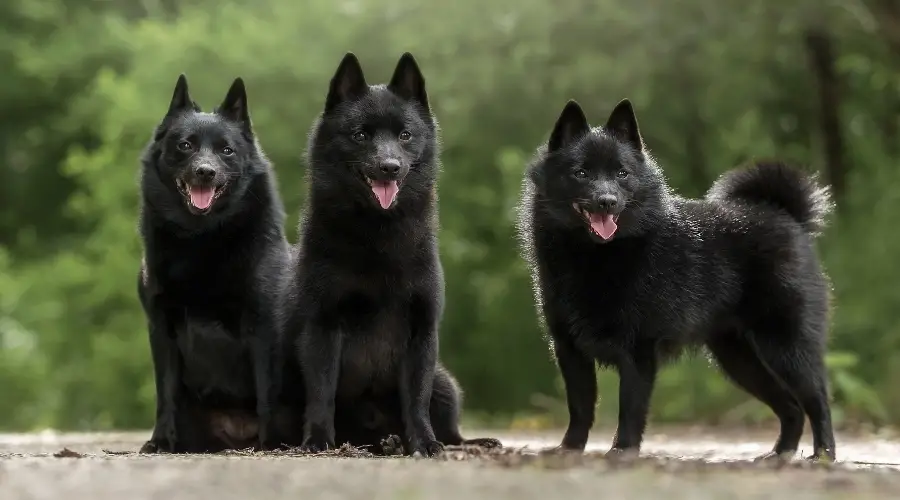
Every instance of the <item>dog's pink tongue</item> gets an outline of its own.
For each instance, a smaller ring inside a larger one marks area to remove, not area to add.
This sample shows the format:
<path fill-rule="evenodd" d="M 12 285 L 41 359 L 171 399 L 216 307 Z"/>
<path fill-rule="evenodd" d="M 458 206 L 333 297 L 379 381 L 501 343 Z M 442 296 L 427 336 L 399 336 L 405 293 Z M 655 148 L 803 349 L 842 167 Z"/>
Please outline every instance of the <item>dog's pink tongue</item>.
<path fill-rule="evenodd" d="M 396 181 L 372 181 L 372 189 L 380 204 L 383 209 L 388 209 L 394 201 L 398 193 L 399 189 L 398 185 Z"/>
<path fill-rule="evenodd" d="M 192 205 L 202 210 L 206 209 L 211 205 L 215 190 L 213 187 L 204 187 L 190 186 L 190 197 Z"/>
<path fill-rule="evenodd" d="M 617 226 L 612 215 L 606 214 L 590 214 L 590 224 L 593 231 L 607 241 L 614 234 L 617 229 Z"/>

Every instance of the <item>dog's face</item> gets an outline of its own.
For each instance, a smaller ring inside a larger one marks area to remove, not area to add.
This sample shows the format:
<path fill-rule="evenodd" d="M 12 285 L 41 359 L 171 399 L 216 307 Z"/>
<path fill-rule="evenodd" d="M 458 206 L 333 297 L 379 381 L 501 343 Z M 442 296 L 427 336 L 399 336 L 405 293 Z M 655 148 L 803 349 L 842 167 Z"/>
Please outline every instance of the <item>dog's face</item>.
<path fill-rule="evenodd" d="M 568 103 L 559 117 L 548 142 L 545 156 L 529 169 L 529 175 L 535 186 L 537 197 L 543 209 L 561 224 L 582 226 L 597 242 L 607 242 L 619 237 L 638 234 L 647 211 L 655 209 L 663 184 L 658 170 L 647 162 L 636 118 L 629 100 L 623 100 L 612 112 L 605 126 L 592 130 L 580 106 L 574 100 Z"/>
<path fill-rule="evenodd" d="M 244 84 L 240 78 L 235 80 L 221 105 L 210 113 L 203 113 L 190 97 L 186 78 L 182 75 L 177 82 L 169 110 L 156 132 L 147 156 L 152 172 L 145 172 L 145 186 L 153 191 L 150 201 L 170 217 L 182 221 L 192 218 L 201 218 L 228 212 L 228 207 L 246 192 L 255 162 L 260 155 L 252 133 Z"/>
<path fill-rule="evenodd" d="M 436 125 L 429 108 L 424 79 L 413 57 L 407 53 L 401 57 L 389 85 L 367 85 L 358 59 L 350 52 L 342 60 L 331 82 L 324 111 L 311 136 L 309 155 L 313 188 L 338 193 L 358 204 L 380 211 L 391 211 L 406 199 L 411 200 L 429 195 L 437 176 L 436 153 L 437 148 Z"/>

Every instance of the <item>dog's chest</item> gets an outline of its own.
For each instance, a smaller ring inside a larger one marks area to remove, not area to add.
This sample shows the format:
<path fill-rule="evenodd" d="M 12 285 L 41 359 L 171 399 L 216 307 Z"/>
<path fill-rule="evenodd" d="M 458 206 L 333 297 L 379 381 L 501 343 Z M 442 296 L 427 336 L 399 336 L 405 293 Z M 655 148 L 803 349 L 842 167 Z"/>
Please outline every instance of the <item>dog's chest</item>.
<path fill-rule="evenodd" d="M 405 354 L 410 335 L 410 321 L 413 298 L 436 282 L 434 266 L 429 266 L 429 255 L 412 252 L 408 255 L 372 252 L 352 262 L 341 259 L 327 259 L 327 266 L 311 265 L 308 284 L 305 289 L 320 297 L 316 302 L 325 304 L 331 324 L 340 329 L 342 336 L 342 345 L 338 396 L 343 399 L 356 397 L 368 390 L 380 393 L 395 387 L 398 382 L 400 364 Z M 314 275 L 317 269 L 325 270 L 318 276 Z"/>
<path fill-rule="evenodd" d="M 176 328 L 176 342 L 182 356 L 184 380 L 185 384 L 199 396 L 219 395 L 241 399 L 251 397 L 255 392 L 253 383 L 252 358 L 247 339 L 242 338 L 240 328 L 240 318 L 233 314 L 225 315 L 220 319 L 198 316 L 192 316 L 187 312 Z"/>
<path fill-rule="evenodd" d="M 254 286 L 256 260 L 246 242 L 238 242 L 222 239 L 187 241 L 166 239 L 155 243 L 148 252 L 146 257 L 149 268 L 149 278 L 164 301 L 193 308 L 215 308 L 222 304 L 238 305 Z"/>
<path fill-rule="evenodd" d="M 652 291 L 647 290 L 643 278 L 633 270 L 628 262 L 610 258 L 598 258 L 593 255 L 568 255 L 555 252 L 550 255 L 545 255 L 539 272 L 541 294 L 546 309 L 559 321 L 563 321 L 568 327 L 570 334 L 576 337 L 602 338 L 610 340 L 627 335 L 627 331 L 648 312 L 640 310 L 646 294 Z"/>
<path fill-rule="evenodd" d="M 371 301 L 368 306 L 360 305 L 355 314 L 348 311 L 342 323 L 343 339 L 341 362 L 341 379 L 339 392 L 341 396 L 354 397 L 369 387 L 378 393 L 384 388 L 396 386 L 400 363 L 403 359 L 410 336 L 408 305 L 405 301 Z"/>
<path fill-rule="evenodd" d="M 542 288 L 546 303 L 564 322 L 573 341 L 586 352 L 607 352 L 612 360 L 619 353 L 630 350 L 636 342 L 660 342 L 661 349 L 670 343 L 676 347 L 702 323 L 707 313 L 699 314 L 692 306 L 691 287 L 682 279 L 683 286 L 678 285 L 680 274 L 673 274 L 659 257 L 651 258 L 645 253 L 610 252 L 588 254 L 589 258 L 573 259 L 563 265 L 561 261 L 550 261 L 556 265 L 542 276 Z"/>
<path fill-rule="evenodd" d="M 160 279 L 160 291 L 165 301 L 171 304 L 177 304 L 189 309 L 194 309 L 200 315 L 217 315 L 218 311 L 229 308 L 242 308 L 253 286 L 247 282 L 246 273 L 237 273 L 225 265 L 184 264 L 180 262 L 162 269 Z"/>

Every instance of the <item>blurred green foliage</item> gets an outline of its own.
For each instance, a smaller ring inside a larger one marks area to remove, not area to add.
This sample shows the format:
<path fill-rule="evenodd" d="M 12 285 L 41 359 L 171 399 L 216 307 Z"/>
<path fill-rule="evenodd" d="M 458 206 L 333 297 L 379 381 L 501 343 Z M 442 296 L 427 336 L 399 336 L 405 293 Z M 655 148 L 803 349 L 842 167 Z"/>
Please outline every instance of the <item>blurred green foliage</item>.
<path fill-rule="evenodd" d="M 900 11 L 892 0 L 713 1 L 516 0 L 435 2 L 431 0 L 239 0 L 6 0 L 0 7 L 0 340 L 0 428 L 26 430 L 47 427 L 82 429 L 147 427 L 152 425 L 154 394 L 146 330 L 134 283 L 142 248 L 136 232 L 138 155 L 165 110 L 178 73 L 187 73 L 193 94 L 207 110 L 221 99 L 234 76 L 247 81 L 251 113 L 263 146 L 274 163 L 290 219 L 291 239 L 305 191 L 301 158 L 310 124 L 323 105 L 328 81 L 345 51 L 357 52 L 370 81 L 386 81 L 401 52 L 412 51 L 422 67 L 442 130 L 444 171 L 441 186 L 442 256 L 447 278 L 447 303 L 440 356 L 456 372 L 467 394 L 467 410 L 503 421 L 518 416 L 543 415 L 557 425 L 567 418 L 561 383 L 539 329 L 526 270 L 517 253 L 512 222 L 524 166 L 569 97 L 580 100 L 593 123 L 601 123 L 618 99 L 633 99 L 646 140 L 679 193 L 699 196 L 720 172 L 750 158 L 777 156 L 824 170 L 833 139 L 819 123 L 827 108 L 837 112 L 846 189 L 820 249 L 834 284 L 834 321 L 828 361 L 839 423 L 900 423 L 900 265 L 900 234 L 895 229 L 900 207 L 900 169 L 897 164 L 900 93 Z M 770 418 L 770 412 L 732 387 L 701 355 L 664 370 L 654 399 L 653 421 L 747 422 Z M 808 42 L 811 32 L 831 42 L 838 98 L 824 104 L 819 97 L 821 78 Z M 601 377 L 600 417 L 615 418 L 616 377 L 605 372 Z"/>

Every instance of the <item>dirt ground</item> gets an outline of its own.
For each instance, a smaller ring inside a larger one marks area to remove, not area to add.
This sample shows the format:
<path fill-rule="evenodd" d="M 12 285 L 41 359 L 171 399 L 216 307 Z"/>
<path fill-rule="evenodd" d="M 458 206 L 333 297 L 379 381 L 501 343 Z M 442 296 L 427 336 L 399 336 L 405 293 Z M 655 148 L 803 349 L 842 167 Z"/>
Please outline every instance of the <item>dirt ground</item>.
<path fill-rule="evenodd" d="M 563 432 L 522 433 L 466 432 L 471 437 L 493 436 L 503 440 L 505 449 L 491 454 L 451 449 L 438 459 L 366 458 L 347 449 L 321 457 L 288 453 L 262 455 L 246 452 L 199 456 L 145 456 L 134 452 L 150 433 L 64 434 L 0 434 L 0 499 L 182 500 L 191 498 L 225 500 L 236 499 L 364 499 L 368 500 L 461 499 L 640 499 L 717 499 L 900 498 L 900 439 L 890 436 L 838 436 L 838 463 L 810 465 L 799 458 L 789 464 L 752 464 L 749 459 L 770 449 L 775 432 L 714 432 L 690 429 L 674 429 L 649 432 L 641 459 L 616 463 L 603 457 L 612 433 L 596 429 L 584 456 L 539 456 L 535 451 L 557 444 Z M 810 443 L 804 443 L 803 455 L 810 453 Z"/>

